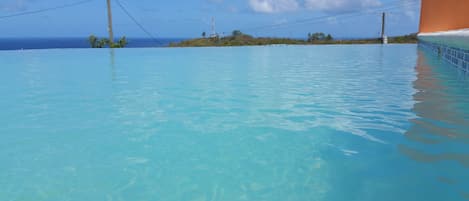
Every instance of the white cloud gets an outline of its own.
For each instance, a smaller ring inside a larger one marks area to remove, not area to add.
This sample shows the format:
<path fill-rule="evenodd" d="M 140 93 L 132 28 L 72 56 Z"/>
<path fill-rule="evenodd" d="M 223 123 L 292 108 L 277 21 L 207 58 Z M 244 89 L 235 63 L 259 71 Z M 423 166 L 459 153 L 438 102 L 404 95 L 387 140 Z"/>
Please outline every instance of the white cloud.
<path fill-rule="evenodd" d="M 324 12 L 338 13 L 341 12 L 353 11 L 362 9 L 366 8 L 377 7 L 381 6 L 383 4 L 378 0 L 305 0 L 305 6 L 307 9 L 323 11 Z"/>
<path fill-rule="evenodd" d="M 249 4 L 252 9 L 256 12 L 267 13 L 276 13 L 280 12 L 293 11 L 298 9 L 299 5 L 299 3 L 295 0 L 249 0 Z"/>

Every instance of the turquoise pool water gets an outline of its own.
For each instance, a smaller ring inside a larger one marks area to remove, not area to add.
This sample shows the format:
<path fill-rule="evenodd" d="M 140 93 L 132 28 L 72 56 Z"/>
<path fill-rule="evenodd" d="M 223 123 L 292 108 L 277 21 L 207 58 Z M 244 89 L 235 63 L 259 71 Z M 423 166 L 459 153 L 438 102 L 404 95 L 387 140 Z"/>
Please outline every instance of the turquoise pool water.
<path fill-rule="evenodd" d="M 416 201 L 469 200 L 469 82 L 466 76 L 414 45 L 362 46 L 285 46 L 218 48 L 101 49 L 0 51 L 0 200 L 10 201 L 125 200 L 131 201 L 158 200 L 233 201 L 237 200 L 270 201 L 345 201 Z"/>

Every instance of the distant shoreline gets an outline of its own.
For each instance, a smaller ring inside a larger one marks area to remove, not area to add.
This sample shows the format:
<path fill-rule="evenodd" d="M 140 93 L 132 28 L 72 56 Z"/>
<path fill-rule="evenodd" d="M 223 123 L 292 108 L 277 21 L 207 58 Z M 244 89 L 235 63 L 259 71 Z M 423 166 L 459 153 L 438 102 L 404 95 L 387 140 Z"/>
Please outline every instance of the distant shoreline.
<path fill-rule="evenodd" d="M 215 47 L 238 46 L 254 46 L 277 45 L 342 45 L 365 44 L 380 44 L 382 43 L 381 39 L 377 38 L 368 39 L 328 40 L 307 41 L 307 40 L 287 38 L 276 38 L 258 37 L 254 37 L 247 35 L 243 35 L 239 36 L 230 36 L 218 38 L 219 37 L 205 38 L 200 38 L 185 40 L 169 44 L 170 47 Z M 416 34 L 410 34 L 410 35 L 391 37 L 388 38 L 388 44 L 414 44 L 419 43 Z"/>
<path fill-rule="evenodd" d="M 364 44 L 378 44 L 382 42 L 378 39 L 340 39 L 329 41 L 318 41 L 311 43 L 303 39 L 285 38 L 253 38 L 244 41 L 240 39 L 235 39 L 228 37 L 224 37 L 216 40 L 209 38 L 198 38 L 194 39 L 180 38 L 168 38 L 158 39 L 160 43 L 148 38 L 129 38 L 129 45 L 125 48 L 153 48 L 157 47 L 161 48 L 184 47 L 218 47 L 241 46 L 255 46 L 278 45 L 341 45 Z M 91 48 L 87 38 L 75 37 L 66 37 L 44 38 L 35 37 L 27 38 L 10 38 L 0 38 L 0 50 L 23 50 L 46 49 L 66 49 L 87 48 Z M 413 44 L 417 43 L 416 37 L 400 36 L 402 37 L 390 37 L 388 41 L 392 44 L 394 43 L 403 44 Z"/>

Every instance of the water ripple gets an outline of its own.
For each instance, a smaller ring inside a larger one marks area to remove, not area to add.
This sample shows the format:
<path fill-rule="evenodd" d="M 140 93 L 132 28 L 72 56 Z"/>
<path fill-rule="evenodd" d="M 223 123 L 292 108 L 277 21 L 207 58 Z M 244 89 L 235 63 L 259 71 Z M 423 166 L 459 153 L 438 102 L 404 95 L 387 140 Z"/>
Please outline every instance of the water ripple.
<path fill-rule="evenodd" d="M 29 196 L 39 200 L 193 200 L 428 200 L 458 200 L 467 195 L 467 152 L 469 116 L 467 86 L 456 74 L 435 67 L 441 64 L 424 63 L 432 60 L 417 54 L 416 45 L 364 46 L 286 46 L 264 47 L 86 50 L 47 50 L 20 52 L 0 52 L 2 64 L 0 98 L 0 136 L 0 200 L 27 200 Z"/>

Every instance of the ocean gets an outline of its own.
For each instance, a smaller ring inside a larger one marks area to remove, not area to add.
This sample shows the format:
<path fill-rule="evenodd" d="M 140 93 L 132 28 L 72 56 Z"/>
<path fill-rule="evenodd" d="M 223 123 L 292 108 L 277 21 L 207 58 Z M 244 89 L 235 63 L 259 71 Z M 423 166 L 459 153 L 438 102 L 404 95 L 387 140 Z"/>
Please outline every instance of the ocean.
<path fill-rule="evenodd" d="M 75 48 L 89 48 L 90 45 L 87 38 L 0 38 L 0 50 L 10 50 L 33 49 L 52 49 Z M 165 38 L 156 40 L 145 38 L 128 38 L 128 45 L 127 47 L 131 48 L 154 47 L 163 47 L 167 46 L 172 42 L 178 42 L 184 40 L 180 38 Z"/>

